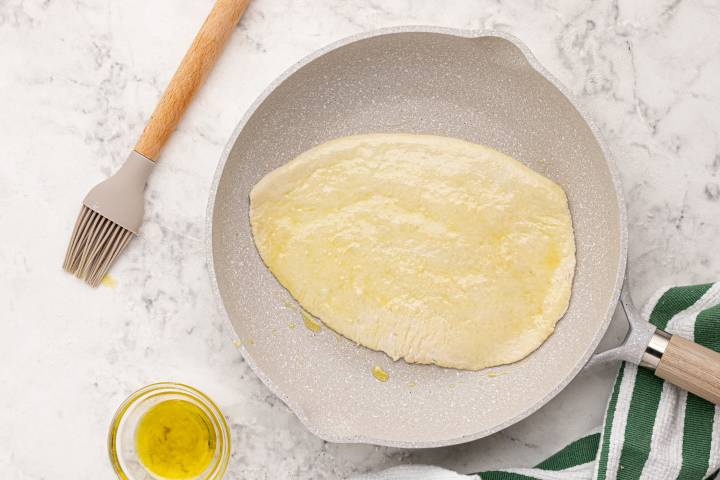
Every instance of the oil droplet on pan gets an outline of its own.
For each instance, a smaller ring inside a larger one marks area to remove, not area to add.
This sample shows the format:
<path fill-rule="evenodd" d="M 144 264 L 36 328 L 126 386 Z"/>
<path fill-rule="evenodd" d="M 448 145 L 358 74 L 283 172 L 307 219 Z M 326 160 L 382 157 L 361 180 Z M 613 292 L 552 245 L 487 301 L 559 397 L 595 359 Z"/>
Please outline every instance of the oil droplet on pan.
<path fill-rule="evenodd" d="M 509 372 L 503 371 L 492 371 L 488 373 L 488 377 L 493 378 L 494 378 L 505 375 Z"/>
<path fill-rule="evenodd" d="M 293 302 L 289 300 L 285 299 L 283 302 L 284 308 L 291 310 L 297 310 L 297 305 Z"/>
<path fill-rule="evenodd" d="M 234 346 L 238 348 L 240 348 L 241 347 L 243 343 L 242 340 L 238 339 L 235 339 L 233 342 Z"/>
<path fill-rule="evenodd" d="M 389 378 L 389 374 L 385 370 L 378 366 L 374 366 L 372 370 L 372 375 L 378 380 L 382 382 L 386 382 Z"/>
<path fill-rule="evenodd" d="M 118 283 L 116 279 L 109 274 L 107 274 L 102 278 L 101 283 L 105 286 L 110 288 L 114 288 L 117 287 Z"/>
<path fill-rule="evenodd" d="M 321 324 L 314 319 L 309 313 L 304 310 L 301 310 L 301 313 L 305 327 L 313 332 L 318 333 L 321 331 Z"/>

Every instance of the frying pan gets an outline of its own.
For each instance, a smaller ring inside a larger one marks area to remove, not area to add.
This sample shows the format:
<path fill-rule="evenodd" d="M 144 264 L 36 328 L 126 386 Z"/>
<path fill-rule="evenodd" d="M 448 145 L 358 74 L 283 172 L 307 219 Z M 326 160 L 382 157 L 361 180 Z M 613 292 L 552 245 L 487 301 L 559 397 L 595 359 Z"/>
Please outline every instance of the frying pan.
<path fill-rule="evenodd" d="M 241 353 L 261 380 L 294 411 L 307 428 L 327 441 L 368 443 L 400 447 L 435 447 L 465 442 L 491 434 L 528 416 L 554 397 L 588 362 L 611 320 L 623 283 L 627 245 L 626 218 L 618 175 L 597 131 L 564 90 L 517 39 L 500 32 L 483 33 L 424 27 L 386 29 L 351 37 L 324 48 L 290 68 L 257 99 L 234 132 L 216 172 L 208 209 L 208 254 L 214 290 L 242 344 Z M 568 197 L 575 232 L 577 260 L 571 303 L 551 338 L 527 358 L 514 364 L 477 372 L 395 362 L 382 353 L 363 348 L 324 327 L 318 334 L 303 327 L 299 307 L 264 265 L 255 248 L 249 224 L 249 191 L 263 176 L 313 146 L 336 137 L 371 132 L 405 132 L 444 135 L 484 144 L 506 153 L 562 185 Z M 623 304 L 634 328 L 623 346 L 596 358 L 600 361 L 621 358 L 657 367 L 659 358 L 672 341 L 641 319 L 626 295 Z M 391 374 L 388 382 L 379 382 L 369 373 L 376 364 Z"/>

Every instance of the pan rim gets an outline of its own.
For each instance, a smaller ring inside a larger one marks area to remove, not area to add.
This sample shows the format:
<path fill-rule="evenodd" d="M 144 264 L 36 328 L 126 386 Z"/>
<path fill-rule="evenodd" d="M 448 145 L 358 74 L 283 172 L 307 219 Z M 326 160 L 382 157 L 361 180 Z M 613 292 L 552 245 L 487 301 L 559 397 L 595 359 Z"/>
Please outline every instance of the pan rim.
<path fill-rule="evenodd" d="M 462 444 L 494 434 L 526 418 L 546 404 L 568 385 L 580 372 L 589 360 L 606 332 L 616 308 L 624 281 L 627 259 L 628 237 L 626 204 L 616 163 L 598 128 L 584 109 L 566 87 L 541 65 L 526 45 L 516 37 L 503 31 L 461 29 L 423 25 L 409 25 L 377 29 L 352 35 L 331 43 L 313 52 L 291 65 L 265 88 L 249 107 L 233 131 L 224 148 L 214 174 L 206 208 L 205 237 L 206 260 L 214 298 L 226 321 L 232 325 L 220 292 L 214 265 L 213 242 L 213 217 L 217 191 L 226 164 L 240 134 L 261 104 L 289 77 L 311 62 L 332 51 L 355 42 L 384 35 L 406 33 L 434 33 L 466 38 L 498 37 L 511 43 L 520 50 L 532 68 L 557 88 L 576 110 L 590 129 L 604 156 L 617 198 L 620 228 L 620 248 L 614 288 L 603 320 L 597 333 L 571 371 L 562 381 L 557 383 L 548 394 L 515 416 L 490 428 L 466 435 L 430 441 L 398 441 L 363 435 L 340 435 L 324 430 L 306 416 L 301 405 L 281 392 L 279 388 L 257 365 L 243 345 L 238 349 L 253 372 L 269 389 L 273 394 L 280 398 L 310 432 L 324 440 L 335 443 L 358 443 L 400 448 L 432 448 Z"/>

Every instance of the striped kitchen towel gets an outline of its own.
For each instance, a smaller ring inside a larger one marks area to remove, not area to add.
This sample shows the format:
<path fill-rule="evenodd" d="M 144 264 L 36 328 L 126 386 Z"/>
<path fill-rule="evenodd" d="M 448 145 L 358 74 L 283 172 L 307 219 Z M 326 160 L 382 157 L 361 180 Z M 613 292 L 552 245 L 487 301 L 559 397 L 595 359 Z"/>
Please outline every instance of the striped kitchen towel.
<path fill-rule="evenodd" d="M 469 475 L 462 475 L 440 468 L 420 465 L 396 467 L 382 472 L 352 477 L 357 480 L 614 480 L 689 480 L 720 479 L 720 407 L 665 382 L 646 369 L 624 362 L 620 367 L 607 407 L 604 423 L 600 431 L 577 440 L 535 467 L 481 472 Z M 720 283 L 661 289 L 644 308 L 643 313 L 650 322 L 671 333 L 680 335 L 720 352 Z"/>

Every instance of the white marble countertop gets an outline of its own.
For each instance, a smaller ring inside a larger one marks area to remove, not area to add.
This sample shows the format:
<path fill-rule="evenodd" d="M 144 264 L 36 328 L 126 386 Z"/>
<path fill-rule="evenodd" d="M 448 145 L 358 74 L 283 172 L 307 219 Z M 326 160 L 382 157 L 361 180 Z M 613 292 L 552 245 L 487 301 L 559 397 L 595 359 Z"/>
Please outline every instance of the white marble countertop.
<path fill-rule="evenodd" d="M 501 433 L 469 444 L 432 450 L 410 451 L 362 445 L 331 445 L 311 435 L 251 373 L 233 344 L 230 328 L 216 307 L 209 284 L 204 251 L 204 218 L 211 178 L 226 140 L 249 104 L 274 77 L 303 56 L 328 43 L 357 32 L 394 25 L 421 24 L 508 31 L 523 40 L 546 67 L 578 97 L 601 128 L 617 160 L 627 198 L 630 224 L 629 280 L 635 297 L 641 303 L 661 284 L 709 281 L 720 278 L 720 57 L 720 5 L 715 1 L 490 1 L 364 1 L 254 0 L 218 65 L 172 139 L 148 187 L 146 219 L 141 233 L 112 271 L 119 285 L 94 291 L 62 272 L 60 264 L 81 199 L 90 187 L 116 169 L 134 143 L 163 88 L 210 7 L 211 0 L 8 0 L 0 2 L 0 221 L 0 302 L 0 471 L 10 479 L 105 479 L 113 476 L 106 454 L 106 429 L 116 407 L 132 391 L 153 381 L 176 380 L 196 385 L 219 402 L 232 423 L 234 451 L 227 479 L 332 479 L 407 462 L 434 463 L 467 472 L 496 466 L 529 466 L 600 423 L 615 366 L 607 366 L 583 374 L 538 413 Z M 621 336 L 621 324 L 610 337 Z"/>

